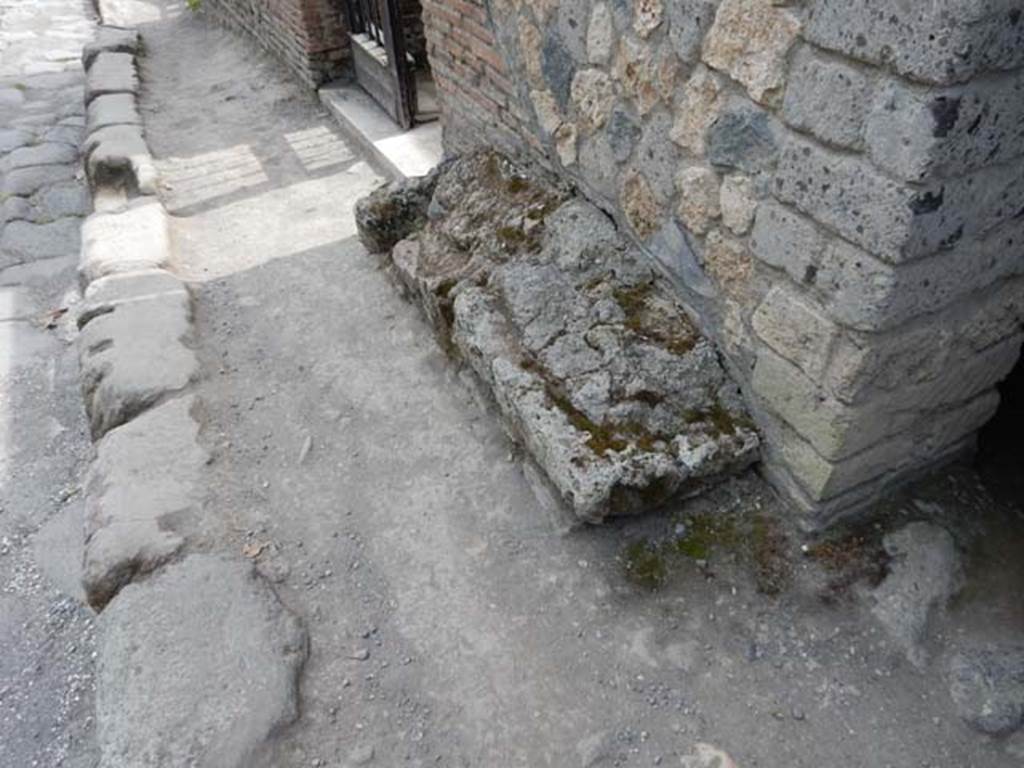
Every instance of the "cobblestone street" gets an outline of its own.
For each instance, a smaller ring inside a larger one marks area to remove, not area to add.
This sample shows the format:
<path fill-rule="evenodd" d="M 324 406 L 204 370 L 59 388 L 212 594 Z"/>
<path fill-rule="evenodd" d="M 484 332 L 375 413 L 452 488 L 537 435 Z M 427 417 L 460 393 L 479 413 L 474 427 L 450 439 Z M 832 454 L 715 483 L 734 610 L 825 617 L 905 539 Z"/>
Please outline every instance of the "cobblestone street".
<path fill-rule="evenodd" d="M 81 47 L 92 36 L 95 23 L 90 5 L 82 0 L 0 1 L 0 284 L 0 649 L 0 765 L 14 767 L 93 766 L 93 616 L 77 599 L 81 540 L 80 482 L 90 450 L 78 386 L 71 307 L 77 298 L 76 276 L 81 218 L 89 210 L 89 195 L 78 158 L 83 129 Z"/>

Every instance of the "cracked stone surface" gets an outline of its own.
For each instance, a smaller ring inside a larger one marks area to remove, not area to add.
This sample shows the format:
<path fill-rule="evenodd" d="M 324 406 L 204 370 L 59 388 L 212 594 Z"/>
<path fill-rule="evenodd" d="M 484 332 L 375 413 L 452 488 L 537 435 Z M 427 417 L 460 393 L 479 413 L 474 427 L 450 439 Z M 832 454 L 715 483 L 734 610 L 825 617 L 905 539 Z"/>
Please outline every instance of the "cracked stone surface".
<path fill-rule="evenodd" d="M 581 519 L 590 521 L 648 510 L 677 495 L 697 491 L 708 481 L 751 464 L 757 457 L 758 438 L 733 382 L 726 376 L 713 345 L 699 332 L 667 284 L 619 234 L 605 214 L 538 175 L 518 167 L 496 154 L 483 152 L 460 159 L 437 177 L 426 214 L 430 221 L 420 233 L 397 244 L 388 258 L 402 286 L 424 309 L 445 345 L 469 364 L 491 392 L 510 433 L 522 443 L 567 506 Z M 375 245 L 385 238 L 368 232 L 364 222 L 365 240 Z"/>
<path fill-rule="evenodd" d="M 192 414 L 196 407 L 195 396 L 185 396 L 165 403 L 110 432 L 97 444 L 97 456 L 86 483 L 85 544 L 83 583 L 87 600 L 97 610 L 101 610 L 124 585 L 164 564 L 185 544 L 188 534 L 197 528 L 199 475 L 208 457 L 197 441 L 199 426 Z"/>
<path fill-rule="evenodd" d="M 892 559 L 889 574 L 874 592 L 875 605 L 871 608 L 876 617 L 906 654 L 911 663 L 920 668 L 928 661 L 928 652 L 924 642 L 929 621 L 933 613 L 943 609 L 950 598 L 958 592 L 963 582 L 962 564 L 954 540 L 948 531 L 934 524 L 923 522 L 914 522 L 886 536 L 884 540 L 885 550 Z"/>
<path fill-rule="evenodd" d="M 246 768 L 253 765 L 267 739 L 298 717 L 298 676 L 307 655 L 307 637 L 301 622 L 285 608 L 249 562 L 210 555 L 192 555 L 142 583 L 127 586 L 100 616 L 97 713 L 99 724 L 98 738 L 103 768 L 191 768 L 195 766 Z"/>
<path fill-rule="evenodd" d="M 950 661 L 951 694 L 960 715 L 970 726 L 981 732 L 1002 737 L 1019 729 L 1024 722 L 1024 645 L 1008 645 L 1000 647 L 969 649 L 956 653 Z"/>
<path fill-rule="evenodd" d="M 94 438 L 128 421 L 170 394 L 184 389 L 198 375 L 198 362 L 190 346 L 193 336 L 191 296 L 184 283 L 160 269 L 113 275 L 99 279 L 90 285 L 79 319 L 82 328 L 79 340 L 82 391 Z"/>
<path fill-rule="evenodd" d="M 81 218 L 87 197 L 78 155 L 81 131 L 72 124 L 82 113 L 83 72 L 78 60 L 82 45 L 92 36 L 95 26 L 90 2 L 79 0 L 0 0 L 0 347 L 0 692 L 0 765 L 93 768 L 97 763 L 94 718 L 94 615 L 81 602 L 82 517 L 81 482 L 92 450 L 78 386 L 73 314 Z"/>

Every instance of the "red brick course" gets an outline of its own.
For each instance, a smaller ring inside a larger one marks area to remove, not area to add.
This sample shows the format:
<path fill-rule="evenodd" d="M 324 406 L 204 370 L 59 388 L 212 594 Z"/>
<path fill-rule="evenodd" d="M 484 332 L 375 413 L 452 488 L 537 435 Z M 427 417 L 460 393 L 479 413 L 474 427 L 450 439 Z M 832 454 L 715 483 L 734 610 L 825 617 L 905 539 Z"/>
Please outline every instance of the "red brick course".
<path fill-rule="evenodd" d="M 203 9 L 225 25 L 250 34 L 264 47 L 279 57 L 304 81 L 314 87 L 341 75 L 348 56 L 346 31 L 342 0 L 204 0 Z"/>

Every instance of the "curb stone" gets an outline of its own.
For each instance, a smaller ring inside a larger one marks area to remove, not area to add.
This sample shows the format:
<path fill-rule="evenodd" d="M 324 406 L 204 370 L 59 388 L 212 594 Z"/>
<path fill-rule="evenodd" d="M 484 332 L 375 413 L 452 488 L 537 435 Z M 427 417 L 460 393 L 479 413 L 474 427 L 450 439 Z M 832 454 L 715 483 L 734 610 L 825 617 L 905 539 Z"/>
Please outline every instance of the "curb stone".
<path fill-rule="evenodd" d="M 84 296 L 78 316 L 81 384 L 97 452 L 84 491 L 85 520 L 82 583 L 88 604 L 100 612 L 96 712 L 101 765 L 105 768 L 187 768 L 199 765 L 248 768 L 270 738 L 298 717 L 298 680 L 308 652 L 308 636 L 300 619 L 287 610 L 250 562 L 189 551 L 203 545 L 201 474 L 210 456 L 199 442 L 201 401 L 191 389 L 199 375 L 199 362 L 189 343 L 194 333 L 191 289 L 170 270 L 172 246 L 168 215 L 157 195 L 157 175 L 139 116 L 135 59 L 141 43 L 136 30 L 102 26 L 96 39 L 82 51 L 87 74 L 87 134 L 82 153 L 93 196 L 94 213 L 83 222 L 79 277 Z"/>
<path fill-rule="evenodd" d="M 200 512 L 199 475 L 209 456 L 198 442 L 199 425 L 190 415 L 196 404 L 196 396 L 189 395 L 168 402 L 109 432 L 96 444 L 97 458 L 90 469 L 85 492 L 85 554 L 83 566 L 83 584 L 89 604 L 100 612 L 125 584 L 165 563 L 181 549 Z"/>
<path fill-rule="evenodd" d="M 87 174 L 93 187 L 110 186 L 149 195 L 155 194 L 157 172 L 144 138 L 136 101 L 140 86 L 135 60 L 141 47 L 137 31 L 116 27 L 101 27 L 96 40 L 84 49 L 82 58 L 86 71 L 85 103 L 88 111 L 87 129 L 88 136 L 83 146 Z"/>
<path fill-rule="evenodd" d="M 118 211 L 92 213 L 85 221 L 82 228 L 82 247 L 79 271 L 81 284 L 84 288 L 94 281 L 114 274 L 149 269 L 163 269 L 169 266 L 171 255 L 170 232 L 167 214 L 157 198 L 148 196 L 133 201 Z"/>
<path fill-rule="evenodd" d="M 80 319 L 79 359 L 82 392 L 94 440 L 98 439 L 114 428 L 124 424 L 173 393 L 182 391 L 199 376 L 199 363 L 188 343 L 193 333 L 191 296 L 184 284 L 170 273 L 155 271 L 122 274 L 101 278 L 90 285 Z"/>
<path fill-rule="evenodd" d="M 308 653 L 308 636 L 298 618 L 286 609 L 250 563 L 234 558 L 195 554 L 167 567 L 146 581 L 125 587 L 99 618 L 99 651 L 97 675 L 97 728 L 103 768 L 191 768 L 196 765 L 223 768 L 250 768 L 267 741 L 299 716 L 298 678 Z"/>

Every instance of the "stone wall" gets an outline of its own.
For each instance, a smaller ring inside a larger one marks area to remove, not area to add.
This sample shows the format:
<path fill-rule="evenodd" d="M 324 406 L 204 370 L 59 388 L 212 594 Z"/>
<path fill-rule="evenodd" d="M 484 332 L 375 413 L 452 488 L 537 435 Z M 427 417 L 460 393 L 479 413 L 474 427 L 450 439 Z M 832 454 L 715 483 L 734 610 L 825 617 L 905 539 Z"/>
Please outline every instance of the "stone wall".
<path fill-rule="evenodd" d="M 202 0 L 202 9 L 225 25 L 253 36 L 260 45 L 270 51 L 285 63 L 308 85 L 315 87 L 342 74 L 347 56 L 347 39 L 342 0 Z"/>
<path fill-rule="evenodd" d="M 530 154 L 574 182 L 633 236 L 672 278 L 705 329 L 717 338 L 766 435 L 765 473 L 818 524 L 870 501 L 881 492 L 973 446 L 973 432 L 994 414 L 998 401 L 994 386 L 1017 361 L 1024 336 L 1024 24 L 1020 0 L 938 0 L 928 3 L 833 0 L 426 0 L 428 47 L 444 101 L 447 146 L 454 151 L 482 143 Z"/>

